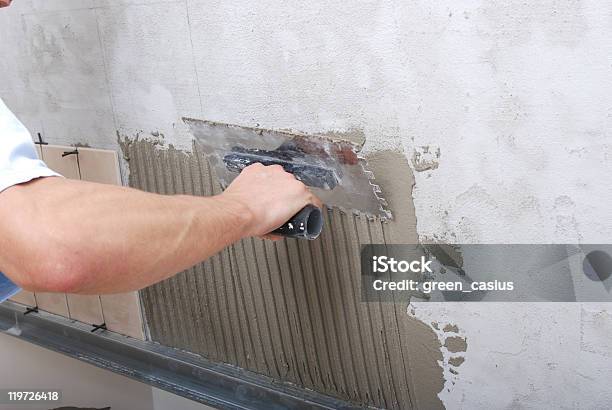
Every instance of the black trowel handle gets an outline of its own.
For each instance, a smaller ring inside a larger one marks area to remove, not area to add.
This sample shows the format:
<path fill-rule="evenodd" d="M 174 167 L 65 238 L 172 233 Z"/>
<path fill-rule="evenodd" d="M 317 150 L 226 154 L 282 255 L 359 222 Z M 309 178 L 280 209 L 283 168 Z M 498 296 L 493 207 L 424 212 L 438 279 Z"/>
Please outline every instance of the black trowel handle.
<path fill-rule="evenodd" d="M 299 212 L 282 226 L 272 232 L 272 234 L 280 235 L 293 238 L 313 240 L 319 236 L 323 228 L 324 222 L 322 212 L 319 208 L 313 205 L 308 205 Z"/>

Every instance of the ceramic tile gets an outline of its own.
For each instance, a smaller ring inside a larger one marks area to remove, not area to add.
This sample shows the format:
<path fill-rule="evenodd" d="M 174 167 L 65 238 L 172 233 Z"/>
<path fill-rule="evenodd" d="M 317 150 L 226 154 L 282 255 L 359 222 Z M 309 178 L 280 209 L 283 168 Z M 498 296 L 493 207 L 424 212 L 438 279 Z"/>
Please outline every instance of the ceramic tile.
<path fill-rule="evenodd" d="M 33 292 L 26 291 L 22 291 L 10 298 L 11 301 L 19 303 L 24 305 L 31 306 L 36 306 L 36 299 Z"/>
<path fill-rule="evenodd" d="M 46 145 L 42 147 L 42 154 L 45 162 L 49 168 L 69 179 L 80 179 L 77 155 L 70 155 L 62 156 L 67 152 L 74 151 L 74 147 Z"/>
<path fill-rule="evenodd" d="M 79 162 L 82 180 L 86 181 L 117 185 L 121 185 L 121 181 L 117 154 L 115 151 L 86 148 L 79 148 Z"/>
<path fill-rule="evenodd" d="M 45 145 L 41 147 L 42 157 L 49 168 L 69 179 L 80 179 L 79 174 L 78 160 L 76 155 L 69 155 L 63 156 L 65 152 L 73 151 L 74 147 L 61 146 Z M 66 294 L 38 293 L 36 295 L 40 309 L 64 316 L 69 318 L 69 311 Z"/>
<path fill-rule="evenodd" d="M 139 297 L 137 292 L 111 295 L 100 295 L 105 321 L 108 329 L 115 332 L 140 339 L 144 339 L 143 328 L 143 324 L 141 314 Z"/>
<path fill-rule="evenodd" d="M 143 338 L 142 322 L 141 318 L 140 303 L 137 293 L 133 292 L 132 293 L 109 295 L 102 295 L 100 299 L 102 303 L 102 310 L 105 321 L 109 330 L 126 335 L 141 339 Z M 113 151 L 84 148 L 79 148 L 79 161 L 82 180 L 117 185 L 121 185 L 117 153 Z"/>
<path fill-rule="evenodd" d="M 60 315 L 65 317 L 69 317 L 69 312 L 66 295 L 62 293 L 40 293 L 36 292 L 36 299 L 38 303 L 38 307 L 42 310 L 52 313 Z"/>
<path fill-rule="evenodd" d="M 96 295 L 85 295 L 67 294 L 67 300 L 70 314 L 70 318 L 89 324 L 100 324 L 104 322 L 104 318 L 102 312 L 100 297 Z"/>

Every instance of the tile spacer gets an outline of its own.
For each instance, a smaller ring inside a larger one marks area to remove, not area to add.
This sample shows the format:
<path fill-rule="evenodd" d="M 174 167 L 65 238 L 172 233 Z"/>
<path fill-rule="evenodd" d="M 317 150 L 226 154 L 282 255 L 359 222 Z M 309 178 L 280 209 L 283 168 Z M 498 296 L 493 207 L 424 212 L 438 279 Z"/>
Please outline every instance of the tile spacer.
<path fill-rule="evenodd" d="M 41 133 L 37 133 L 38 141 L 35 141 L 34 144 L 41 145 L 48 145 L 48 143 L 43 141 Z"/>
<path fill-rule="evenodd" d="M 27 315 L 31 313 L 39 313 L 38 306 L 34 306 L 36 307 L 27 307 L 24 313 L 24 315 Z"/>
<path fill-rule="evenodd" d="M 93 325 L 92 324 L 93 328 L 91 331 L 92 333 L 97 331 L 98 330 L 102 329 L 103 330 L 108 330 L 106 324 L 107 323 L 103 323 L 99 325 Z"/>

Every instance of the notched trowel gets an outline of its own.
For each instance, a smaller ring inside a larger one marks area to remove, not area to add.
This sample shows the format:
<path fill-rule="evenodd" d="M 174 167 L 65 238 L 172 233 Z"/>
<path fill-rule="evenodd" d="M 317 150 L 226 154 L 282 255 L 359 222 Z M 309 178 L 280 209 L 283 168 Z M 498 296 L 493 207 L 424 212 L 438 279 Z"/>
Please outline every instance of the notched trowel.
<path fill-rule="evenodd" d="M 254 163 L 269 165 L 278 164 L 305 184 L 328 206 L 335 207 L 348 212 L 359 213 L 383 219 L 391 219 L 392 215 L 388 209 L 386 201 L 382 198 L 379 186 L 375 184 L 372 172 L 367 170 L 365 160 L 358 155 L 359 146 L 347 141 L 335 140 L 328 137 L 246 127 L 190 118 L 183 118 L 196 140 L 202 148 L 218 177 L 223 188 L 227 187 L 236 176 L 246 167 Z M 318 237 L 323 227 L 323 218 L 320 210 L 313 206 L 307 206 L 273 233 L 285 236 L 312 240 Z"/>

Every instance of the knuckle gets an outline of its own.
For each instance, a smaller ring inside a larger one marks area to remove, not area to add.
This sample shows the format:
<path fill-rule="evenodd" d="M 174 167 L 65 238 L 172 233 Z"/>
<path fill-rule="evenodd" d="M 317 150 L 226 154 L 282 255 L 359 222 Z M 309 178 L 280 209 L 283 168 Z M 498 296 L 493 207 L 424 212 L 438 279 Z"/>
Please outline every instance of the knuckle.
<path fill-rule="evenodd" d="M 259 168 L 258 163 L 254 163 L 246 167 L 241 171 L 244 173 L 251 173 Z"/>
<path fill-rule="evenodd" d="M 311 195 L 310 191 L 306 185 L 300 182 L 299 189 L 300 193 L 304 195 Z"/>

